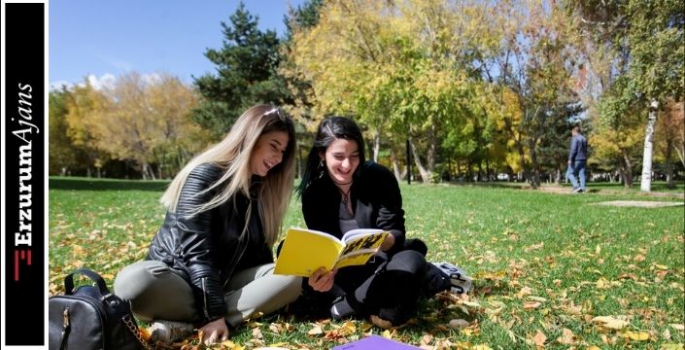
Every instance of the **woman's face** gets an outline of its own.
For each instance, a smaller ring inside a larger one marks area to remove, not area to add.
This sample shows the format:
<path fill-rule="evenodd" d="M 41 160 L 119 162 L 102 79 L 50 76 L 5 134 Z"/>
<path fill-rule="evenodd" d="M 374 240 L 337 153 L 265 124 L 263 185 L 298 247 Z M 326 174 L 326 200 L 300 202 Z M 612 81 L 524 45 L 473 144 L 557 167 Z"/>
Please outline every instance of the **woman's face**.
<path fill-rule="evenodd" d="M 267 175 L 268 171 L 280 163 L 287 148 L 289 137 L 286 131 L 271 131 L 260 136 L 251 154 L 250 163 L 252 174 L 263 177 Z"/>
<path fill-rule="evenodd" d="M 335 183 L 342 184 L 352 183 L 353 175 L 360 162 L 360 156 L 357 142 L 353 140 L 343 139 L 337 139 L 330 144 L 330 145 L 323 154 L 320 155 L 325 162 L 329 175 Z"/>

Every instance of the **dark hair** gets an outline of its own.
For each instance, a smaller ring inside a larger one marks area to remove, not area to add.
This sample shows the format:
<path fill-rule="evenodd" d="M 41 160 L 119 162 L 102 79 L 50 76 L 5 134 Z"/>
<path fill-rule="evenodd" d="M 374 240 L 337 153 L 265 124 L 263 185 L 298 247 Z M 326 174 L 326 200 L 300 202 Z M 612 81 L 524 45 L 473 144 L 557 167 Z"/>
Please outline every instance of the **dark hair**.
<path fill-rule="evenodd" d="M 581 131 L 580 126 L 577 125 L 572 128 L 572 132 L 580 133 Z"/>
<path fill-rule="evenodd" d="M 308 186 L 320 178 L 327 170 L 325 166 L 321 168 L 321 164 L 320 153 L 325 152 L 332 143 L 338 139 L 344 139 L 356 141 L 360 158 L 360 162 L 353 176 L 356 178 L 360 172 L 361 167 L 365 162 L 365 146 L 361 130 L 357 124 L 351 119 L 345 117 L 333 116 L 322 120 L 318 127 L 313 146 L 310 150 L 302 179 L 297 189 L 298 195 L 301 196 Z"/>

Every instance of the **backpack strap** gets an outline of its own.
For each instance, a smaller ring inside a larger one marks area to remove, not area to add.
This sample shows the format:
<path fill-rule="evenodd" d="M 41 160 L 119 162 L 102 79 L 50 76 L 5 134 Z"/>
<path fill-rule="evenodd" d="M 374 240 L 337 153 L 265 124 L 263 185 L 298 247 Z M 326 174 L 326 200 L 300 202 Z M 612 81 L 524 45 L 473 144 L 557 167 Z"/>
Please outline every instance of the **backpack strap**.
<path fill-rule="evenodd" d="M 66 276 L 64 281 L 65 289 L 65 294 L 70 296 L 73 292 L 74 286 L 74 275 L 79 274 L 84 275 L 94 281 L 97 285 L 101 295 L 106 296 L 110 295 L 110 291 L 109 291 L 103 278 L 97 273 L 91 270 L 84 268 L 79 268 L 70 274 Z"/>

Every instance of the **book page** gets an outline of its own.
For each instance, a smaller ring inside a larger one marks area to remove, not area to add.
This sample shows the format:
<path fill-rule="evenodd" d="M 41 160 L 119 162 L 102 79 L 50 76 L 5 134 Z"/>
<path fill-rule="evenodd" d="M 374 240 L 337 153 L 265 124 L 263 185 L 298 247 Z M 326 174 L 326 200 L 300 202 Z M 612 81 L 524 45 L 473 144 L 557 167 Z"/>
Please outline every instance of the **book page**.
<path fill-rule="evenodd" d="M 299 228 L 292 228 L 287 231 L 286 237 L 276 262 L 274 273 L 279 274 L 308 277 L 318 268 L 323 267 L 327 270 L 331 270 L 334 266 L 340 253 L 343 249 L 343 244 L 335 237 L 322 232 Z"/>
<path fill-rule="evenodd" d="M 378 249 L 362 249 L 364 250 L 355 251 L 341 257 L 340 258 L 335 265 L 335 268 L 340 268 L 348 266 L 361 265 L 365 264 L 374 256 Z"/>
<path fill-rule="evenodd" d="M 359 236 L 364 236 L 383 232 L 385 231 L 380 229 L 366 228 L 361 228 L 357 229 L 354 229 L 346 232 L 343 236 L 341 240 L 341 241 L 346 243 L 351 241 Z"/>
<path fill-rule="evenodd" d="M 343 241 L 345 242 L 345 246 L 340 256 L 345 256 L 353 252 L 361 250 L 377 250 L 381 245 L 389 233 L 383 230 L 369 229 L 351 230 L 343 236 Z"/>

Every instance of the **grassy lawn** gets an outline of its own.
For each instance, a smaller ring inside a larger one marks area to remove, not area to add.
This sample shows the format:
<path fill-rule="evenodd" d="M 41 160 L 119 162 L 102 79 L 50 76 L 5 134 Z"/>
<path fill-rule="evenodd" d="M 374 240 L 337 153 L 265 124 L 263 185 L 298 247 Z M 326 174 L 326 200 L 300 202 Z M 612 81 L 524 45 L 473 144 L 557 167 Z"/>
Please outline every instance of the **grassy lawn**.
<path fill-rule="evenodd" d="M 364 321 L 334 322 L 304 318 L 286 313 L 257 319 L 234 331 L 225 348 L 275 346 L 291 349 L 325 349 L 374 333 L 429 349 L 533 349 L 540 346 L 551 349 L 683 349 L 685 314 L 685 207 L 639 208 L 599 206 L 594 203 L 623 199 L 633 200 L 684 201 L 673 197 L 647 197 L 637 191 L 610 191 L 613 186 L 590 185 L 591 194 L 571 195 L 530 190 L 512 186 L 402 185 L 408 236 L 423 239 L 429 245 L 429 261 L 449 261 L 463 268 L 473 277 L 475 290 L 468 296 L 442 295 L 423 301 L 418 316 L 402 328 L 384 331 Z M 116 273 L 124 266 L 145 256 L 149 242 L 163 220 L 164 212 L 159 201 L 165 182 L 119 181 L 91 181 L 61 178 L 50 178 L 50 294 L 61 293 L 63 276 L 77 267 L 84 266 L 102 273 L 110 286 Z M 294 198 L 285 226 L 303 226 L 299 202 Z M 454 318 L 468 321 L 468 326 L 456 330 L 448 325 Z"/>

